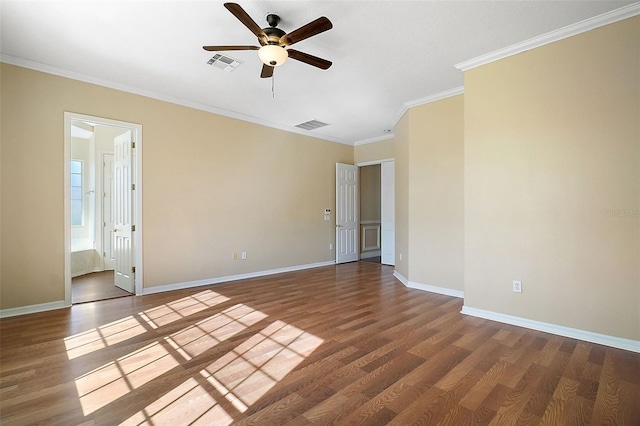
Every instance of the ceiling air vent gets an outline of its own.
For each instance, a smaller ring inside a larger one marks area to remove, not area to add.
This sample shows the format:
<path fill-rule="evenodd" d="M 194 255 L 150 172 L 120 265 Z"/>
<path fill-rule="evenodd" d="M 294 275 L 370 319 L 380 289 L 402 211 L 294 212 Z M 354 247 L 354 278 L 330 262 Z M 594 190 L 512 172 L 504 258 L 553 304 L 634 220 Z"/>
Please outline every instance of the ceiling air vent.
<path fill-rule="evenodd" d="M 297 125 L 294 127 L 296 127 L 307 130 L 313 130 L 318 128 L 323 127 L 328 125 L 328 123 L 324 123 L 317 120 L 312 120 Z"/>
<path fill-rule="evenodd" d="M 211 65 L 217 68 L 228 72 L 232 71 L 239 66 L 242 62 L 236 59 L 220 54 L 215 54 L 206 64 Z"/>

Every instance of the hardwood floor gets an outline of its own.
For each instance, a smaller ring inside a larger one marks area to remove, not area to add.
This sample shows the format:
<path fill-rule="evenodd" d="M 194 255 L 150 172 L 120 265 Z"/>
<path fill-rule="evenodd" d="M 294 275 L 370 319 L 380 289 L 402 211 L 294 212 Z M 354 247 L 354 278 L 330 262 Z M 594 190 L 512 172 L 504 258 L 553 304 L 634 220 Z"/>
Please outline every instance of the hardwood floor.
<path fill-rule="evenodd" d="M 429 425 L 498 424 L 601 424 L 640 425 L 640 355 L 607 347 L 461 315 L 461 299 L 406 288 L 391 276 L 394 268 L 368 262 L 358 262 L 181 291 L 76 305 L 71 308 L 0 320 L 0 420 L 3 425 L 46 424 L 76 425 L 85 424 L 296 424 L 425 424 Z"/>
<path fill-rule="evenodd" d="M 91 302 L 122 297 L 132 296 L 132 294 L 115 286 L 114 281 L 114 271 L 103 271 L 101 272 L 96 272 L 76 277 L 72 279 L 72 304 Z"/>

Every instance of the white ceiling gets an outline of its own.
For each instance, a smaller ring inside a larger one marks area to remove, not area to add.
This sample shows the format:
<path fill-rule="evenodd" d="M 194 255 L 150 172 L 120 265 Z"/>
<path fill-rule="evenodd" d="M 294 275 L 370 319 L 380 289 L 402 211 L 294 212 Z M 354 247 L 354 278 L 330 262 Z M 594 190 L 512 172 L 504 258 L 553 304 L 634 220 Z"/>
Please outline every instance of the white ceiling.
<path fill-rule="evenodd" d="M 334 29 L 295 44 L 293 48 L 333 61 L 333 66 L 325 71 L 291 59 L 275 70 L 275 80 L 259 78 L 261 64 L 255 51 L 223 52 L 244 63 L 230 73 L 205 64 L 215 53 L 203 51 L 202 45 L 258 45 L 255 36 L 223 7 L 223 1 L 12 1 L 2 0 L 0 4 L 2 61 L 44 70 L 279 128 L 352 145 L 386 138 L 385 129 L 392 129 L 403 106 L 414 101 L 463 86 L 463 74 L 454 65 L 633 3 L 629 1 L 262 1 L 239 1 L 241 5 L 260 26 L 266 27 L 265 15 L 276 12 L 282 19 L 279 27 L 289 32 L 321 16 L 329 17 Z M 292 126 L 314 119 L 331 125 L 311 131 L 298 130 Z"/>

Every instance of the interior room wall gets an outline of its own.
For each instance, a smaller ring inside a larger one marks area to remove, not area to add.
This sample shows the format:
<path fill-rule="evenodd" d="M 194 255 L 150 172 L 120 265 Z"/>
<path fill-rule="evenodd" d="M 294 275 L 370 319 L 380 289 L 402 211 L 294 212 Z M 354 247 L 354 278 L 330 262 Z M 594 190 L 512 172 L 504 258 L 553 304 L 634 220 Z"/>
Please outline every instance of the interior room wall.
<path fill-rule="evenodd" d="M 409 170 L 409 259 L 411 269 L 407 279 L 417 285 L 425 285 L 463 292 L 464 286 L 464 95 L 459 95 L 411 108 L 411 128 Z"/>
<path fill-rule="evenodd" d="M 396 271 L 408 286 L 460 296 L 464 288 L 464 178 L 464 95 L 458 95 L 408 109 L 395 126 L 396 184 Z"/>
<path fill-rule="evenodd" d="M 360 221 L 380 221 L 381 217 L 381 205 L 380 203 L 381 185 L 380 164 L 359 167 L 360 187 Z"/>
<path fill-rule="evenodd" d="M 640 340 L 640 227 L 639 223 L 640 171 L 640 17 L 634 17 L 503 59 L 465 72 L 465 306 L 627 339 Z M 522 280 L 522 293 L 512 292 L 512 280 Z"/>
<path fill-rule="evenodd" d="M 358 145 L 354 146 L 354 163 L 364 163 L 374 161 L 385 160 L 394 158 L 394 139 L 390 138 L 382 141 Z"/>
<path fill-rule="evenodd" d="M 333 209 L 335 202 L 335 162 L 353 163 L 353 147 L 274 129 L 91 84 L 9 65 L 2 63 L 1 122 L 1 246 L 13 248 L 3 251 L 0 261 L 1 308 L 6 309 L 64 300 L 63 113 L 67 111 L 141 124 L 143 128 L 143 257 L 145 288 L 331 261 L 336 254 L 328 249 L 336 236 L 333 222 L 323 220 L 325 207 Z M 248 260 L 232 260 L 232 252 L 248 252 Z"/>
<path fill-rule="evenodd" d="M 410 117 L 412 113 L 411 109 L 408 109 L 395 125 L 394 129 L 395 185 L 395 272 L 406 279 L 409 275 L 410 268 L 408 255 L 409 247 L 409 182 L 410 126 Z"/>
<path fill-rule="evenodd" d="M 380 256 L 381 246 L 381 167 L 379 163 L 374 165 L 364 166 L 359 168 L 360 190 L 360 238 L 361 242 L 360 247 L 360 257 L 363 258 Z"/>

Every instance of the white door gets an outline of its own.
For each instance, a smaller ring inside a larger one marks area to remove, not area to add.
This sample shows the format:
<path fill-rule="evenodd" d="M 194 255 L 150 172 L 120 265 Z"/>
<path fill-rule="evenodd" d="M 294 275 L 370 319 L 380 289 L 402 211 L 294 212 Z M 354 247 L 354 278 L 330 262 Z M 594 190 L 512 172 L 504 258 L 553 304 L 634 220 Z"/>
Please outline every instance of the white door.
<path fill-rule="evenodd" d="M 130 130 L 114 139 L 114 161 L 113 176 L 114 180 L 113 195 L 113 207 L 114 229 L 113 249 L 115 261 L 115 285 L 126 291 L 134 293 L 134 283 L 132 249 L 132 151 L 132 133 Z"/>
<path fill-rule="evenodd" d="M 358 166 L 336 163 L 336 170 L 336 263 L 344 263 L 358 260 L 359 256 L 358 243 L 358 223 L 359 219 L 358 214 Z"/>
<path fill-rule="evenodd" d="M 102 180 L 103 188 L 102 192 L 103 194 L 103 235 L 102 239 L 103 245 L 103 258 L 105 270 L 115 270 L 114 236 L 115 220 L 114 221 L 113 197 L 114 181 L 113 177 L 114 159 L 114 155 L 106 152 L 103 156 L 103 176 Z"/>
<path fill-rule="evenodd" d="M 381 247 L 381 264 L 395 265 L 395 193 L 394 188 L 395 182 L 394 165 L 393 161 L 381 163 L 381 226 L 382 230 Z"/>

